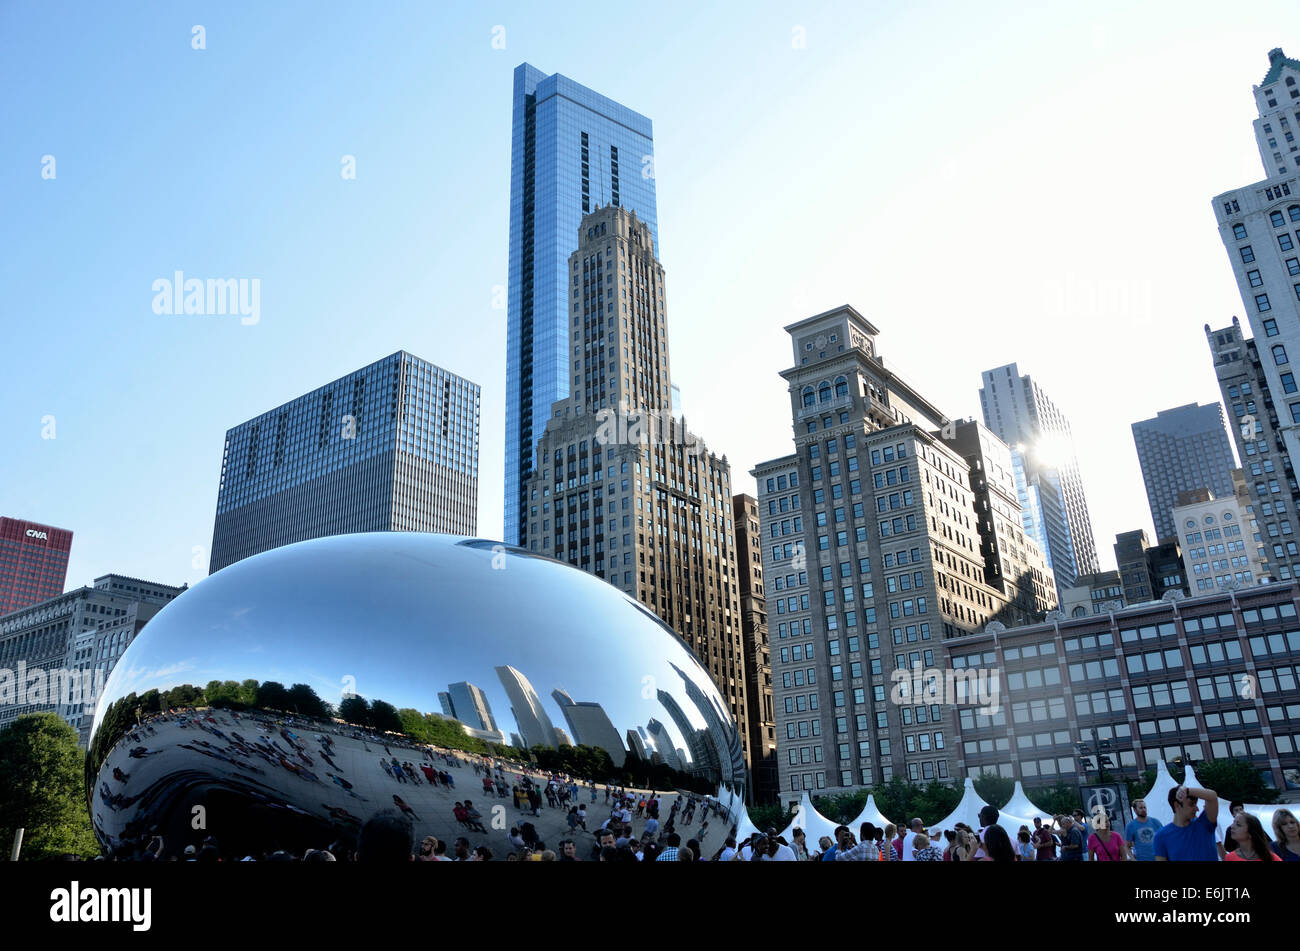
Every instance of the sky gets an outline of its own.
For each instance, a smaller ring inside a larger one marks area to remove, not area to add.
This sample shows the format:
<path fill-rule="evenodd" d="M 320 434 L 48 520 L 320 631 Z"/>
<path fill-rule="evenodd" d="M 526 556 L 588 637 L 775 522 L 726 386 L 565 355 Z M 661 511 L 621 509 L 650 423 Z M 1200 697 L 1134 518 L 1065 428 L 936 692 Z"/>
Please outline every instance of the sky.
<path fill-rule="evenodd" d="M 206 575 L 225 430 L 401 348 L 482 385 L 478 534 L 502 535 L 505 345 L 512 70 L 521 62 L 566 75 L 651 118 L 672 369 L 691 429 L 730 461 L 737 490 L 753 491 L 752 466 L 792 450 L 789 397 L 779 373 L 794 362 L 785 325 L 847 302 L 879 327 L 878 351 L 950 417 L 979 416 L 980 371 L 1016 361 L 1070 418 L 1104 569 L 1114 566 L 1114 534 L 1152 525 L 1129 425 L 1167 407 L 1219 399 L 1203 325 L 1224 326 L 1244 311 L 1211 209 L 1214 195 L 1265 178 L 1251 129 L 1253 94 L 1275 46 L 1300 54 L 1300 6 L 1266 0 L 1226 13 L 1221 4 L 1176 2 L 1062 4 L 942 3 L 565 4 L 143 2 L 119 5 L 8 0 L 0 15 L 0 513 L 74 530 L 68 587 L 110 571 L 178 585 Z M 188 277 L 260 280 L 259 319 L 155 314 L 153 282 L 180 270 Z"/>

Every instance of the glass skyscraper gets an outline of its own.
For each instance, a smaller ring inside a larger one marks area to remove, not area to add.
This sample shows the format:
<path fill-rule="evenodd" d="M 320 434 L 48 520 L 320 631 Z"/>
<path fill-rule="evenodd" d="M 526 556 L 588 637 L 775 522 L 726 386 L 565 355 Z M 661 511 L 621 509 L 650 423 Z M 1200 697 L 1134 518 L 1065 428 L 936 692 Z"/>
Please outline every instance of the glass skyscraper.
<path fill-rule="evenodd" d="M 210 573 L 254 554 L 302 540 L 340 534 L 381 531 L 476 533 L 480 386 L 401 350 L 377 362 L 233 428 L 226 435 L 210 565 Z"/>
<path fill-rule="evenodd" d="M 627 208 L 648 225 L 658 251 L 652 127 L 649 119 L 559 74 L 548 75 L 525 62 L 514 72 L 510 211 L 504 534 L 507 543 L 526 544 L 527 528 L 522 485 L 533 469 L 535 448 L 551 415 L 552 403 L 569 397 L 569 338 L 571 305 L 567 275 L 569 256 L 576 250 L 581 216 L 599 206 L 614 205 Z M 616 291 L 609 287 L 611 303 Z"/>

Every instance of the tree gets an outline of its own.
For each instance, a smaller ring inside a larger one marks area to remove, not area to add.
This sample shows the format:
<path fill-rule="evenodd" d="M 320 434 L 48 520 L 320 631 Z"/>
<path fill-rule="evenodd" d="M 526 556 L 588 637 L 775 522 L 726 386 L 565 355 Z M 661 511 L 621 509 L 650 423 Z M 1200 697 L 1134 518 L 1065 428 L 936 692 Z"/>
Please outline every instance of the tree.
<path fill-rule="evenodd" d="M 326 716 L 326 706 L 313 688 L 307 684 L 297 683 L 291 686 L 288 691 L 288 706 L 302 716 L 316 718 L 322 718 Z"/>
<path fill-rule="evenodd" d="M 1026 795 L 1042 810 L 1054 816 L 1073 812 L 1073 810 L 1080 807 L 1080 796 L 1077 788 L 1064 782 L 1059 782 L 1054 785 L 1026 790 Z M 1130 798 L 1135 798 L 1130 787 Z"/>
<path fill-rule="evenodd" d="M 25 828 L 21 858 L 26 859 L 45 859 L 67 854 L 90 855 L 99 851 L 91 826 L 85 798 L 84 775 L 84 754 L 79 750 L 77 732 L 54 712 L 21 715 L 0 736 L 0 846 L 7 856 L 17 828 Z"/>
<path fill-rule="evenodd" d="M 369 705 L 365 699 L 358 695 L 349 695 L 342 700 L 338 707 L 339 716 L 348 723 L 364 726 L 369 725 Z"/>
<path fill-rule="evenodd" d="M 370 703 L 370 723 L 373 728 L 382 732 L 402 732 L 402 723 L 396 708 L 391 704 L 385 701 L 376 699 Z"/>
<path fill-rule="evenodd" d="M 1202 787 L 1215 791 L 1225 805 L 1233 801 L 1267 804 L 1277 801 L 1277 792 L 1261 776 L 1259 768 L 1247 760 L 1233 758 L 1203 762 L 1196 769 Z"/>
<path fill-rule="evenodd" d="M 977 794 L 987 802 L 998 807 L 1007 803 L 1014 793 L 1014 780 L 1002 777 L 998 774 L 986 771 L 982 771 L 974 781 L 974 787 Z"/>
<path fill-rule="evenodd" d="M 264 709 L 287 711 L 290 707 L 290 700 L 288 692 L 282 683 L 267 680 L 260 685 L 257 692 L 257 706 Z"/>

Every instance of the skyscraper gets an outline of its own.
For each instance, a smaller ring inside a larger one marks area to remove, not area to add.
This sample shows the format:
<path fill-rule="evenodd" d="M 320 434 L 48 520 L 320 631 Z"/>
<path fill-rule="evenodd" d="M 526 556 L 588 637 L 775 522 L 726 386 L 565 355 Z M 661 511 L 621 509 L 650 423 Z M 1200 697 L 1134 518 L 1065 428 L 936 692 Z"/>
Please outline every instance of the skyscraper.
<path fill-rule="evenodd" d="M 1235 463 L 1225 429 L 1222 405 L 1215 403 L 1202 405 L 1192 404 L 1159 411 L 1155 417 L 1131 424 L 1158 542 L 1173 540 L 1178 536 L 1172 515 L 1179 492 L 1208 487 L 1217 497 L 1232 497 L 1234 493 L 1232 474 Z"/>
<path fill-rule="evenodd" d="M 1256 341 L 1244 335 L 1238 318 L 1234 317 L 1232 325 L 1216 330 L 1205 327 L 1224 404 L 1230 414 L 1230 428 L 1244 472 L 1255 527 L 1246 543 L 1254 546 L 1257 559 L 1266 564 L 1272 577 L 1288 580 L 1300 576 L 1300 550 L 1294 536 L 1300 523 L 1300 492 L 1290 455 L 1281 436 L 1277 404 L 1272 395 Z"/>
<path fill-rule="evenodd" d="M 655 257 L 649 225 L 627 210 L 610 205 L 584 216 L 567 269 L 573 297 L 571 375 L 574 382 L 569 396 L 555 403 L 539 443 L 533 473 L 523 482 L 530 524 L 527 548 L 582 568 L 608 581 L 645 606 L 679 634 L 695 652 L 726 700 L 748 753 L 747 706 L 729 463 L 711 452 L 672 415 L 663 267 Z"/>
<path fill-rule="evenodd" d="M 1225 398 L 1224 404 L 1233 408 L 1234 424 L 1240 428 L 1243 417 L 1250 414 L 1258 431 L 1252 440 L 1238 441 L 1270 570 L 1280 578 L 1300 577 L 1300 552 L 1290 534 L 1298 527 L 1296 504 L 1300 497 L 1292 463 L 1300 458 L 1300 392 L 1293 358 L 1300 359 L 1300 143 L 1300 61 L 1286 57 L 1282 49 L 1269 50 L 1269 69 L 1260 84 L 1253 87 L 1258 116 L 1252 123 L 1266 177 L 1262 181 L 1215 196 L 1213 204 L 1221 238 L 1227 252 L 1253 334 L 1251 371 L 1257 370 L 1266 383 L 1268 394 L 1261 393 L 1260 379 L 1225 381 L 1225 375 L 1233 344 L 1212 339 L 1221 384 L 1236 388 L 1238 396 Z M 1252 387 L 1249 394 L 1242 397 L 1242 382 Z"/>
<path fill-rule="evenodd" d="M 567 269 L 582 216 L 602 205 L 630 208 L 647 227 L 657 249 L 657 217 L 651 120 L 559 74 L 547 75 L 525 62 L 514 72 L 508 288 L 504 537 L 508 543 L 526 545 L 529 540 L 522 486 L 533 470 L 535 447 L 545 428 L 553 403 L 569 396 L 571 286 Z M 593 284 L 591 304 L 614 305 L 614 288 Z"/>
<path fill-rule="evenodd" d="M 1009 627 L 1034 618 L 1025 606 L 1047 600 L 1045 564 L 1034 543 L 1013 528 L 1022 521 L 1010 480 L 1008 449 L 1002 445 L 995 465 L 992 436 L 948 418 L 876 352 L 876 327 L 848 305 L 787 325 L 796 364 L 781 374 L 789 386 L 796 453 L 755 467 L 763 544 L 780 780 L 783 800 L 805 790 L 858 788 L 901 778 L 921 783 L 952 778 L 954 722 L 951 707 L 896 693 L 895 673 L 946 665 L 946 648 L 996 621 Z M 1040 565 L 1037 583 L 1007 577 Z M 998 563 L 998 578 L 989 577 L 990 563 Z M 988 485 L 972 485 L 973 471 Z"/>
<path fill-rule="evenodd" d="M 763 546 L 757 500 L 748 494 L 740 494 L 733 497 L 733 516 L 739 566 L 741 618 L 749 728 L 750 773 L 755 802 L 774 802 L 779 792 L 769 639 L 763 564 Z"/>
<path fill-rule="evenodd" d="M 1069 421 L 1029 374 L 1020 375 L 1015 363 L 984 372 L 980 396 L 985 425 L 1010 447 L 1023 527 L 1045 554 L 1056 581 L 1058 593 L 1074 584 L 1076 577 L 1099 571 L 1096 543 L 1077 460 Z"/>
<path fill-rule="evenodd" d="M 63 594 L 72 537 L 71 531 L 16 518 L 0 517 L 0 616 Z"/>
<path fill-rule="evenodd" d="M 308 539 L 339 534 L 376 531 L 425 531 L 472 535 L 476 532 L 480 393 L 478 385 L 400 351 L 227 431 L 210 563 L 210 573 L 259 552 Z"/>

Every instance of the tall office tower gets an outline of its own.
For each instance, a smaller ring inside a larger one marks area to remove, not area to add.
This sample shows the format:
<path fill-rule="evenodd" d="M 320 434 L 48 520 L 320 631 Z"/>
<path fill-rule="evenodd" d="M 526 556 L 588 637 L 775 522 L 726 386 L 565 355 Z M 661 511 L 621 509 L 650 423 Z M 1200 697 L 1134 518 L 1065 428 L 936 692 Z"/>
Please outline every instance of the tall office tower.
<path fill-rule="evenodd" d="M 148 621 L 185 589 L 113 574 L 95 578 L 94 583 L 17 610 L 0 618 L 0 669 L 12 676 L 0 679 L 0 731 L 20 715 L 37 712 L 57 712 L 77 730 L 81 744 L 86 745 L 93 719 L 95 702 L 116 662 Z"/>
<path fill-rule="evenodd" d="M 540 746 L 554 748 L 558 745 L 556 729 L 544 708 L 540 697 L 526 676 L 513 667 L 507 665 L 494 667 L 511 704 L 511 710 L 525 748 Z"/>
<path fill-rule="evenodd" d="M 1236 463 L 1225 431 L 1222 405 L 1215 403 L 1202 405 L 1192 404 L 1160 411 L 1153 418 L 1133 423 L 1132 430 L 1157 538 L 1161 542 L 1175 539 L 1178 535 L 1171 515 L 1179 492 L 1206 486 L 1219 497 L 1233 495 L 1232 471 Z"/>
<path fill-rule="evenodd" d="M 564 689 L 554 689 L 552 695 L 568 724 L 574 740 L 578 744 L 602 748 L 608 752 L 616 767 L 622 767 L 626 759 L 626 750 L 617 729 L 604 709 L 597 701 L 574 701 Z"/>
<path fill-rule="evenodd" d="M 1069 421 L 1030 375 L 1020 375 L 1015 363 L 984 372 L 980 396 L 985 425 L 1010 447 L 1025 531 L 1036 541 L 1055 577 L 1058 595 L 1080 575 L 1099 572 L 1096 542 L 1080 474 Z"/>
<path fill-rule="evenodd" d="M 1275 405 L 1266 428 L 1275 430 L 1280 439 L 1255 439 L 1260 456 L 1241 455 L 1252 482 L 1281 482 L 1281 490 L 1255 495 L 1256 517 L 1261 525 L 1282 524 L 1275 514 L 1281 502 L 1287 524 L 1296 525 L 1295 478 L 1291 465 L 1300 451 L 1300 394 L 1293 357 L 1300 358 L 1300 146 L 1295 139 L 1300 129 L 1300 61 L 1286 57 L 1280 48 L 1269 51 L 1269 69 L 1262 82 L 1253 88 L 1258 114 L 1253 125 L 1266 177 L 1256 183 L 1221 194 L 1212 201 L 1220 234 L 1229 257 L 1258 350 L 1258 364 Z M 1272 568 L 1279 577 L 1295 577 L 1300 563 L 1295 542 L 1278 535 L 1261 533 Z M 1274 462 L 1273 476 L 1255 476 L 1253 463 L 1267 460 Z"/>
<path fill-rule="evenodd" d="M 63 594 L 72 536 L 71 531 L 16 518 L 0 517 L 0 616 Z"/>
<path fill-rule="evenodd" d="M 1255 340 L 1244 336 L 1239 319 L 1234 316 L 1232 326 L 1214 330 L 1205 326 L 1224 405 L 1230 411 L 1231 431 L 1244 474 L 1253 513 L 1247 542 L 1254 545 L 1256 558 L 1267 566 L 1269 576 L 1286 580 L 1300 576 L 1300 552 L 1294 534 L 1300 523 L 1300 492 L 1290 454 L 1282 437 L 1277 410 Z"/>
<path fill-rule="evenodd" d="M 370 365 L 227 431 L 209 572 L 263 551 L 308 539 L 340 534 L 380 531 L 446 532 L 471 536 L 476 533 L 477 507 L 480 386 L 401 350 Z"/>
<path fill-rule="evenodd" d="M 547 75 L 525 62 L 514 72 L 508 291 L 504 539 L 525 547 L 530 539 L 522 487 L 532 472 L 535 449 L 550 415 L 552 404 L 570 394 L 570 314 L 575 312 L 567 266 L 583 216 L 601 205 L 630 208 L 644 222 L 657 249 L 657 215 L 651 122 L 647 118 L 559 74 Z M 591 285 L 592 303 L 606 304 L 604 284 Z M 611 307 L 615 296 L 609 287 Z"/>
<path fill-rule="evenodd" d="M 523 482 L 531 523 L 527 549 L 562 560 L 598 575 L 645 605 L 687 641 L 726 699 L 748 753 L 748 717 L 729 465 L 672 416 L 663 269 L 655 257 L 650 227 L 629 211 L 610 205 L 586 215 L 567 272 L 575 309 L 572 316 L 571 396 L 555 403 L 539 444 L 533 473 Z"/>
<path fill-rule="evenodd" d="M 1177 540 L 1170 540 L 1158 545 L 1152 545 L 1144 528 L 1117 534 L 1113 548 L 1121 581 L 1125 604 L 1132 605 L 1162 600 L 1168 591 L 1178 591 L 1185 595 L 1189 595 L 1188 580 L 1184 571 L 1182 550 Z"/>
<path fill-rule="evenodd" d="M 473 729 L 491 732 L 498 732 L 498 727 L 493 716 L 489 702 L 485 694 L 478 686 L 464 681 L 449 685 L 447 692 L 439 694 L 440 699 L 445 696 L 447 700 L 442 704 L 444 712 Z"/>
<path fill-rule="evenodd" d="M 748 706 L 751 792 L 754 801 L 764 803 L 775 801 L 779 792 L 779 776 L 776 760 L 776 744 L 763 560 L 763 542 L 756 499 L 745 493 L 733 497 L 733 516 L 739 568 L 739 590 L 746 691 Z"/>
<path fill-rule="evenodd" d="M 1007 606 L 993 618 L 1009 627 L 1037 622 L 1059 605 L 1055 579 L 1043 551 L 1033 536 L 1025 533 L 1011 449 L 985 426 L 973 420 L 958 422 L 951 430 L 950 446 L 968 461 L 969 483 L 974 496 L 987 584 L 1001 592 L 1007 599 Z"/>
<path fill-rule="evenodd" d="M 804 789 L 861 788 L 899 776 L 920 782 L 951 778 L 952 710 L 915 695 L 894 696 L 893 672 L 945 665 L 944 640 L 980 631 L 1005 611 L 1009 599 L 986 580 L 985 542 L 969 462 L 941 432 L 953 433 L 949 420 L 876 353 L 876 328 L 851 307 L 843 306 L 788 326 L 796 365 L 781 373 L 790 390 L 796 453 L 755 467 L 761 528 L 764 545 L 779 765 L 783 799 Z"/>

